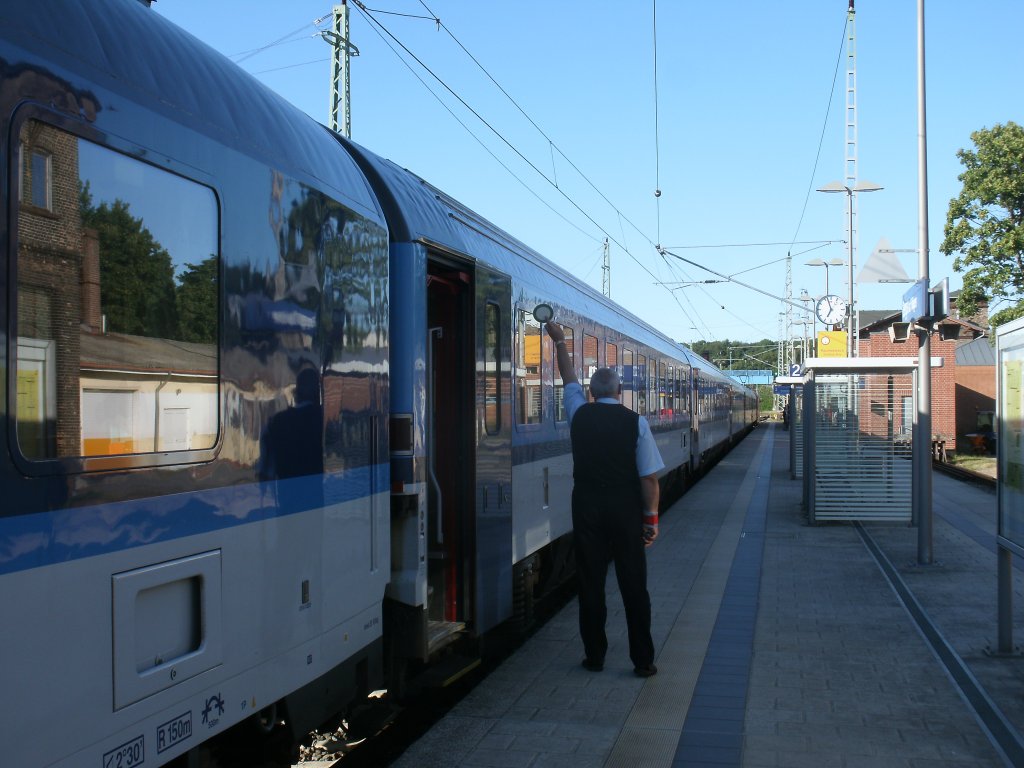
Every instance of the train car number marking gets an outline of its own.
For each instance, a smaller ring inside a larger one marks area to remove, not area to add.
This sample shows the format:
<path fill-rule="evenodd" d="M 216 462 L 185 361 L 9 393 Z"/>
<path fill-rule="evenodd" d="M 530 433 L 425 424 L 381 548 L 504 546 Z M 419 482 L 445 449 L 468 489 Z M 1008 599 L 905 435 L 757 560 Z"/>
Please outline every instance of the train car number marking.
<path fill-rule="evenodd" d="M 190 710 L 157 727 L 157 752 L 160 753 L 192 736 L 192 711 Z"/>
<path fill-rule="evenodd" d="M 145 736 L 141 735 L 104 754 L 103 759 L 103 768 L 133 768 L 144 763 L 145 756 L 144 741 Z"/>

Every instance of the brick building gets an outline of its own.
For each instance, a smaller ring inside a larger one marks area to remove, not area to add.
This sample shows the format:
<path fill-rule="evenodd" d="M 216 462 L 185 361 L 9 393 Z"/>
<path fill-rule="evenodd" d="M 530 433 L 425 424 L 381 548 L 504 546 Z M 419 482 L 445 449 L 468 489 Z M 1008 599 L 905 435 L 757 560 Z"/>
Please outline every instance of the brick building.
<path fill-rule="evenodd" d="M 989 445 L 981 436 L 994 427 L 994 419 L 996 391 L 996 361 L 995 350 L 987 337 L 979 337 L 970 342 L 958 345 L 956 352 L 956 434 L 963 441 L 967 435 L 967 445 L 961 445 L 961 450 L 983 450 Z"/>
<path fill-rule="evenodd" d="M 29 121 L 22 128 L 19 147 L 18 270 L 18 439 L 26 456 L 37 457 L 78 455 L 80 446 L 79 343 L 82 312 L 79 290 L 83 236 L 79 204 L 79 170 L 77 138 L 39 122 Z"/>
<path fill-rule="evenodd" d="M 969 319 L 960 319 L 955 310 L 955 297 L 950 297 L 953 308 L 950 316 L 941 322 L 942 332 L 931 332 L 931 356 L 942 358 L 943 367 L 932 367 L 931 386 L 932 403 L 931 412 L 933 437 L 945 441 L 947 450 L 957 450 L 958 438 L 962 443 L 967 416 L 975 413 L 977 404 L 970 393 L 978 390 L 987 391 L 984 383 L 987 377 L 991 379 L 991 387 L 994 396 L 995 376 L 994 365 L 989 369 L 972 366 L 976 369 L 965 373 L 958 364 L 958 349 L 986 335 L 986 326 L 978 322 L 979 314 Z M 889 329 L 901 320 L 901 312 L 897 310 L 861 311 L 858 338 L 858 354 L 862 357 L 917 357 L 918 347 L 915 336 L 904 342 L 894 341 Z"/>

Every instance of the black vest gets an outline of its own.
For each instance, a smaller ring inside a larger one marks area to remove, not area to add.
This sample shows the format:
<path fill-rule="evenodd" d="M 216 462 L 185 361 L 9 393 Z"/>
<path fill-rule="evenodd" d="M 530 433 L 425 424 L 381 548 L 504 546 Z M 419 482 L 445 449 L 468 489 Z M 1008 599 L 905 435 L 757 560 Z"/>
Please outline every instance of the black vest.
<path fill-rule="evenodd" d="M 574 494 L 602 498 L 614 497 L 617 502 L 627 504 L 642 504 L 640 480 L 636 464 L 636 449 L 639 433 L 639 415 L 621 404 L 599 403 L 586 403 L 575 412 L 571 425 L 571 436 L 574 464 Z"/>

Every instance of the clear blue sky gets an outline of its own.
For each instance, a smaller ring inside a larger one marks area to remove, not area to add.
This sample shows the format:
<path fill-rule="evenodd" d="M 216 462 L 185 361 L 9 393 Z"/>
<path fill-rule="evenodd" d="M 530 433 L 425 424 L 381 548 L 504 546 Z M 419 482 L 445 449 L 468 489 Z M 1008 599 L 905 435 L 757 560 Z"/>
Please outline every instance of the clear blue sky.
<path fill-rule="evenodd" d="M 658 255 L 654 244 L 773 294 L 784 295 L 786 252 L 793 253 L 793 292 L 824 293 L 825 269 L 805 266 L 807 259 L 846 259 L 844 196 L 812 191 L 844 176 L 847 0 L 785 0 L 781 2 L 666 0 L 647 0 L 614 3 L 601 0 L 523 0 L 511 4 L 465 0 L 373 0 L 371 18 L 352 5 L 351 36 L 361 55 L 351 63 L 353 139 L 421 175 L 563 267 L 601 289 L 601 241 L 612 238 L 612 298 L 679 341 L 777 338 L 782 304 L 750 290 L 724 283 L 682 287 L 656 284 L 718 278 L 698 267 Z M 927 0 L 926 27 L 931 278 L 961 282 L 939 250 L 948 201 L 959 192 L 957 149 L 969 146 L 971 131 L 1008 121 L 1023 122 L 1024 4 L 1018 0 Z M 857 0 L 858 178 L 886 188 L 860 197 L 858 272 L 881 236 L 898 249 L 917 247 L 916 3 L 912 0 Z M 329 47 L 316 33 L 329 25 L 331 2 L 249 0 L 246 4 L 187 0 L 158 0 L 153 8 L 224 54 L 320 122 L 329 121 Z M 861 309 L 898 308 L 905 285 L 856 285 Z M 398 46 L 404 45 L 504 137 L 498 137 Z M 830 292 L 847 296 L 846 268 L 830 268 Z M 521 107 L 528 120 L 472 61 L 460 43 Z M 907 273 L 917 277 L 917 254 L 900 254 Z M 657 30 L 657 143 L 655 125 L 654 26 Z"/>

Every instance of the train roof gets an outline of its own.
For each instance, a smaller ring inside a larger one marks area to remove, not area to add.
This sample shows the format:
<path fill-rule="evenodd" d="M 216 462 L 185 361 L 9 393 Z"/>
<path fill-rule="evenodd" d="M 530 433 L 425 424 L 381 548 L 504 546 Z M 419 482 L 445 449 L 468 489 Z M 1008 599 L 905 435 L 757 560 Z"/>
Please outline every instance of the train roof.
<path fill-rule="evenodd" d="M 233 62 L 141 3 L 124 0 L 93 0 L 77 3 L 55 0 L 0 3 L 0 62 L 34 83 L 37 92 L 44 77 L 55 85 L 51 105 L 102 128 L 104 112 L 119 110 L 119 95 L 284 170 L 295 171 L 329 186 L 340 200 L 358 212 L 384 224 L 374 196 L 352 160 L 339 152 L 332 132 L 243 71 Z M 83 78 L 97 89 L 81 89 Z"/>
<path fill-rule="evenodd" d="M 347 139 L 346 144 L 354 154 L 377 192 L 394 240 L 401 242 L 420 242 L 471 258 L 529 282 L 536 282 L 536 271 L 540 269 L 575 292 L 574 300 L 577 305 L 582 301 L 589 306 L 580 308 L 600 311 L 602 321 L 665 351 L 670 350 L 710 376 L 727 378 L 712 364 L 615 303 L 593 288 L 414 173 Z"/>

